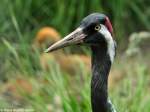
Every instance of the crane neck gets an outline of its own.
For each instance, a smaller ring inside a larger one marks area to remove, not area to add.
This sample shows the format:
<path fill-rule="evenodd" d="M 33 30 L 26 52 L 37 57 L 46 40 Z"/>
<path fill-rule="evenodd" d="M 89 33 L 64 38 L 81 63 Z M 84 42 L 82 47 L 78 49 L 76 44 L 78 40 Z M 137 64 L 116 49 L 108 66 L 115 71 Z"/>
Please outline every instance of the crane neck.
<path fill-rule="evenodd" d="M 107 52 L 107 46 L 104 44 L 102 45 L 91 47 L 92 51 L 92 72 L 91 89 L 91 98 L 92 112 L 114 112 L 110 110 L 112 110 L 112 107 L 110 101 L 109 103 L 108 96 L 108 90 L 107 92 L 108 86 L 108 77 L 111 66 L 111 61 L 108 53 Z"/>

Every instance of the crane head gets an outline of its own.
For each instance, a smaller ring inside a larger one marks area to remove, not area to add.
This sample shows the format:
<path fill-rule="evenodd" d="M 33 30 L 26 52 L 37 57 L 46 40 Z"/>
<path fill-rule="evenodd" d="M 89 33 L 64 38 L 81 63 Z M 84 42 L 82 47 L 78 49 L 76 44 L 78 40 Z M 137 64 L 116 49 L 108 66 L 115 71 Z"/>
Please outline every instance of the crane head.
<path fill-rule="evenodd" d="M 76 28 L 73 32 L 69 34 L 65 37 L 52 45 L 47 49 L 46 48 L 45 52 L 50 52 L 58 49 L 61 48 L 71 45 L 82 44 L 86 44 L 90 46 L 95 46 L 101 44 L 101 42 L 105 42 L 109 45 L 114 43 L 112 36 L 113 34 L 113 29 L 111 23 L 109 19 L 106 15 L 99 13 L 93 13 L 84 18 L 81 22 L 78 28 Z"/>

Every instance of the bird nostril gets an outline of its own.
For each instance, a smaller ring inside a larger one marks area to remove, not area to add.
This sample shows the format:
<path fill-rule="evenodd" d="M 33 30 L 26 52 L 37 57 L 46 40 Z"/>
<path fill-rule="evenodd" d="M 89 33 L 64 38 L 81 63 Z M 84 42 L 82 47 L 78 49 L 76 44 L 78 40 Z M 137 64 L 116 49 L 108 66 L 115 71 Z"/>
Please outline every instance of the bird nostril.
<path fill-rule="evenodd" d="M 66 40 L 69 41 L 73 39 L 73 37 L 69 38 Z"/>

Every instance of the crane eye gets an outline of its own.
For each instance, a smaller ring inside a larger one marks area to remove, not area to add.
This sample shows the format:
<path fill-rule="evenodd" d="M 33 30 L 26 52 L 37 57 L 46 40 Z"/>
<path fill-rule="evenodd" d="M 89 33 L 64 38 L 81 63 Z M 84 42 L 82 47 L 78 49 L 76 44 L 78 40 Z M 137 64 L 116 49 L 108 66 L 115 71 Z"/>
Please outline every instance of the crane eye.
<path fill-rule="evenodd" d="M 100 25 L 96 25 L 95 28 L 96 31 L 99 31 L 101 27 Z"/>

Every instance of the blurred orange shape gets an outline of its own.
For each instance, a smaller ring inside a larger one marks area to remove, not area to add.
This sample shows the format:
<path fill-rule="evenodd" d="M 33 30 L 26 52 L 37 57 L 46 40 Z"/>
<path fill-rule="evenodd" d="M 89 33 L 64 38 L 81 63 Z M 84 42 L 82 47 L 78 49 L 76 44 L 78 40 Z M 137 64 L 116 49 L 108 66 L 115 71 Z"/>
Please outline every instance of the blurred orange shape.
<path fill-rule="evenodd" d="M 55 30 L 57 29 L 50 27 L 44 27 L 42 28 L 38 31 L 34 40 L 34 41 L 33 45 L 37 47 L 41 47 L 39 48 L 43 47 L 43 45 L 47 46 L 59 40 L 61 36 L 60 35 L 58 31 Z"/>

